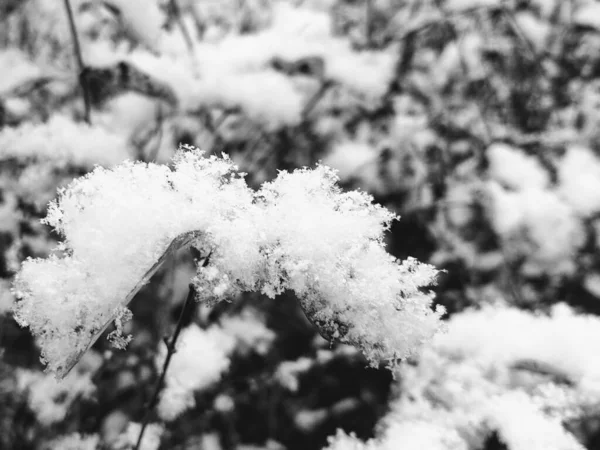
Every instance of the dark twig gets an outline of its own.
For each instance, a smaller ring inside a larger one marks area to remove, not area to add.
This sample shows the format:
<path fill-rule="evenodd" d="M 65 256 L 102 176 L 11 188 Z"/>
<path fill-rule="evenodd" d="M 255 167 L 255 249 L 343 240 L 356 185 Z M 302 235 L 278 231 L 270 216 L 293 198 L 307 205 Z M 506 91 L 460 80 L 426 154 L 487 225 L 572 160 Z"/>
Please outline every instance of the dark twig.
<path fill-rule="evenodd" d="M 158 402 L 160 392 L 164 383 L 167 371 L 173 355 L 176 351 L 176 344 L 183 327 L 183 321 L 187 312 L 195 297 L 195 287 L 190 283 L 188 295 L 180 314 L 175 331 L 170 341 L 165 337 L 164 343 L 165 342 L 167 349 L 167 355 L 163 365 L 159 379 L 156 384 L 153 394 L 147 406 L 146 414 L 145 414 L 139 436 L 136 444 L 133 450 L 138 450 L 143 438 L 144 432 L 148 425 L 152 415 L 153 409 Z"/>
<path fill-rule="evenodd" d="M 372 0 L 365 0 L 365 47 L 367 50 L 372 49 L 373 45 L 372 39 L 373 29 L 372 25 L 373 19 L 373 7 Z"/>
<path fill-rule="evenodd" d="M 325 80 L 322 84 L 318 91 L 310 98 L 303 108 L 301 115 L 302 119 L 306 120 L 308 116 L 313 110 L 319 102 L 333 85 L 333 82 L 329 80 Z"/>
<path fill-rule="evenodd" d="M 193 40 L 182 19 L 181 11 L 177 2 L 177 0 L 170 0 L 170 7 L 174 17 L 185 41 L 187 48 L 191 55 L 194 55 L 194 45 Z"/>
<path fill-rule="evenodd" d="M 70 0 L 64 0 L 64 4 L 67 12 L 72 38 L 73 39 L 74 53 L 78 68 L 78 78 L 83 93 L 84 105 L 84 119 L 86 123 L 91 124 L 91 115 L 90 96 L 85 81 L 82 76 L 84 72 L 85 67 L 82 56 L 81 49 L 76 26 Z"/>

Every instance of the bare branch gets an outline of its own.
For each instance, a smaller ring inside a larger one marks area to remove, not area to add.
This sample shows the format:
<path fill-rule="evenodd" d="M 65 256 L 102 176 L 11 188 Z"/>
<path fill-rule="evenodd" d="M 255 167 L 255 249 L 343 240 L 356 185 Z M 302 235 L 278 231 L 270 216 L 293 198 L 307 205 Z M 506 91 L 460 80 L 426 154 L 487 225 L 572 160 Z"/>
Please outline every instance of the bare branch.
<path fill-rule="evenodd" d="M 167 354 L 161 372 L 160 376 L 157 382 L 152 396 L 149 403 L 147 405 L 146 413 L 143 420 L 141 429 L 134 450 L 138 450 L 141 444 L 145 430 L 149 423 L 154 408 L 158 401 L 160 392 L 164 383 L 165 377 L 173 355 L 176 350 L 176 344 L 183 327 L 183 320 L 190 306 L 193 302 L 195 297 L 195 290 L 193 284 L 190 283 L 188 295 L 182 309 L 173 335 L 169 342 L 165 337 L 165 342 L 167 349 Z"/>
<path fill-rule="evenodd" d="M 78 78 L 82 90 L 84 102 L 84 119 L 86 123 L 91 124 L 91 108 L 90 97 L 86 82 L 83 76 L 85 66 L 83 61 L 79 39 L 70 0 L 64 0 L 65 8 L 67 12 L 71 35 L 73 40 L 74 54 L 78 68 Z"/>

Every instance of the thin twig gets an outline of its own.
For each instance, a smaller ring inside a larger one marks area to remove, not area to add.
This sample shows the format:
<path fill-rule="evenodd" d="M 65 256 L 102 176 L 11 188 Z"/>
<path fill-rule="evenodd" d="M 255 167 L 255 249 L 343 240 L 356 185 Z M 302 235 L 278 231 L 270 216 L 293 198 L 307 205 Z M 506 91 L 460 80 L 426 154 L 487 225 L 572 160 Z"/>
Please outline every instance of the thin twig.
<path fill-rule="evenodd" d="M 333 82 L 329 80 L 325 80 L 322 84 L 319 89 L 308 101 L 303 108 L 301 115 L 303 121 L 307 119 L 308 116 L 319 102 L 333 85 Z"/>
<path fill-rule="evenodd" d="M 190 53 L 194 53 L 194 45 L 193 41 L 189 32 L 185 26 L 182 19 L 181 11 L 177 2 L 177 0 L 170 0 L 171 10 L 179 27 L 185 41 L 187 47 Z"/>
<path fill-rule="evenodd" d="M 183 20 L 181 12 L 177 0 L 170 0 L 170 6 L 176 22 L 180 30 L 185 42 L 190 58 L 196 76 L 198 76 L 198 66 L 196 58 L 195 48 L 193 40 Z"/>
<path fill-rule="evenodd" d="M 365 0 L 365 47 L 367 50 L 372 49 L 373 44 L 372 40 L 372 36 L 373 28 L 372 30 L 373 11 L 373 7 L 372 0 Z"/>
<path fill-rule="evenodd" d="M 194 300 L 195 296 L 195 287 L 190 283 L 188 295 L 181 311 L 174 334 L 169 343 L 165 337 L 165 342 L 167 349 L 167 355 L 163 365 L 159 379 L 156 384 L 153 394 L 147 408 L 139 435 L 134 450 L 138 450 L 141 444 L 145 430 L 149 423 L 154 407 L 158 402 L 160 392 L 164 383 L 167 371 L 173 355 L 176 351 L 176 344 L 183 327 L 183 320 L 187 311 Z"/>
<path fill-rule="evenodd" d="M 64 0 L 64 4 L 67 12 L 73 42 L 74 52 L 78 68 L 78 79 L 83 93 L 84 105 L 84 119 L 86 123 L 91 124 L 91 113 L 90 96 L 85 82 L 82 77 L 85 67 L 82 56 L 81 49 L 76 26 L 73 13 L 70 2 L 70 0 Z"/>

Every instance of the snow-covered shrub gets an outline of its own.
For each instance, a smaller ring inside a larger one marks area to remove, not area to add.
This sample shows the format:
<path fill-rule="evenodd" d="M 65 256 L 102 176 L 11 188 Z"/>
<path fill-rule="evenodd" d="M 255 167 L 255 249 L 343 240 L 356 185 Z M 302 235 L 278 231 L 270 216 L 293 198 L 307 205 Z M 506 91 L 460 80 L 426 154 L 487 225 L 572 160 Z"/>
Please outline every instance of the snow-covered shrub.
<path fill-rule="evenodd" d="M 15 283 L 15 292 L 19 299 L 14 310 L 19 324 L 29 327 L 38 338 L 48 369 L 63 377 L 115 315 L 147 280 L 148 274 L 174 241 L 184 236 L 197 248 L 212 252 L 210 266 L 200 268 L 194 281 L 199 298 L 214 302 L 235 296 L 239 291 L 259 291 L 271 297 L 290 289 L 296 292 L 307 315 L 329 338 L 359 346 L 372 364 L 404 358 L 436 331 L 442 310 L 431 311 L 432 294 L 419 290 L 435 281 L 436 269 L 412 259 L 399 263 L 383 249 L 382 237 L 394 215 L 383 208 L 372 204 L 369 196 L 360 192 L 341 193 L 334 172 L 324 166 L 281 174 L 255 194 L 250 190 L 228 159 L 206 158 L 197 150 L 183 149 L 176 155 L 174 170 L 152 164 L 126 163 L 111 170 L 97 168 L 89 175 L 73 182 L 50 207 L 45 221 L 63 235 L 65 256 L 25 261 Z"/>

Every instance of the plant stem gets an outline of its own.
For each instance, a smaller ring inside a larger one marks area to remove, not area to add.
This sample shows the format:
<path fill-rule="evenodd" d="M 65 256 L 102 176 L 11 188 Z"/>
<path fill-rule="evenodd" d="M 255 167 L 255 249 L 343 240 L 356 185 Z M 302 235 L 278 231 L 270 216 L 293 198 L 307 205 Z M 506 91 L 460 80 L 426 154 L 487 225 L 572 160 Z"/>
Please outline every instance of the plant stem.
<path fill-rule="evenodd" d="M 181 10 L 176 0 L 170 0 L 170 8 L 172 13 L 184 39 L 190 58 L 194 73 L 195 76 L 199 76 L 197 59 L 196 58 L 194 42 L 184 22 L 182 17 Z"/>
<path fill-rule="evenodd" d="M 372 39 L 372 35 L 373 29 L 372 31 L 373 8 L 372 0 L 365 0 L 365 46 L 367 50 L 372 49 L 373 44 Z"/>
<path fill-rule="evenodd" d="M 170 0 L 171 10 L 174 16 L 178 26 L 179 27 L 187 47 L 189 52 L 192 54 L 194 53 L 194 45 L 193 40 L 190 35 L 184 23 L 182 18 L 181 11 L 177 2 L 177 0 Z"/>
<path fill-rule="evenodd" d="M 174 334 L 173 334 L 169 343 L 165 337 L 165 342 L 167 349 L 167 355 L 163 365 L 159 379 L 156 384 L 153 394 L 147 407 L 146 413 L 144 417 L 141 430 L 136 444 L 133 450 L 138 450 L 143 438 L 144 433 L 149 423 L 154 407 L 158 402 L 159 395 L 165 379 L 167 371 L 173 355 L 176 351 L 176 344 L 183 327 L 183 320 L 187 311 L 194 300 L 195 294 L 195 290 L 192 284 L 190 282 L 188 295 L 181 311 Z"/>
<path fill-rule="evenodd" d="M 305 105 L 302 111 L 301 116 L 303 120 L 306 120 L 308 116 L 319 102 L 333 85 L 333 82 L 330 80 L 324 80 L 321 86 L 317 92 L 311 97 Z"/>
<path fill-rule="evenodd" d="M 78 79 L 83 92 L 84 106 L 84 119 L 86 123 L 91 124 L 91 113 L 90 98 L 87 86 L 82 76 L 85 66 L 83 61 L 79 39 L 70 0 L 64 0 L 65 8 L 67 12 L 70 29 L 73 41 L 74 53 L 78 68 Z"/>

